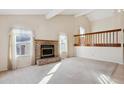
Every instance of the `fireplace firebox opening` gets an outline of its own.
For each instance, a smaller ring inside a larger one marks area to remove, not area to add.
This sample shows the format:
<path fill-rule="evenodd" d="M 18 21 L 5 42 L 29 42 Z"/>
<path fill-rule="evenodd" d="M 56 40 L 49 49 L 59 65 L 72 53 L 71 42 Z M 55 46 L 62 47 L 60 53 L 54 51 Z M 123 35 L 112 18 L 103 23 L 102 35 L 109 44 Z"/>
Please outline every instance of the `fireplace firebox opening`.
<path fill-rule="evenodd" d="M 41 45 L 41 58 L 45 58 L 54 57 L 54 45 Z"/>

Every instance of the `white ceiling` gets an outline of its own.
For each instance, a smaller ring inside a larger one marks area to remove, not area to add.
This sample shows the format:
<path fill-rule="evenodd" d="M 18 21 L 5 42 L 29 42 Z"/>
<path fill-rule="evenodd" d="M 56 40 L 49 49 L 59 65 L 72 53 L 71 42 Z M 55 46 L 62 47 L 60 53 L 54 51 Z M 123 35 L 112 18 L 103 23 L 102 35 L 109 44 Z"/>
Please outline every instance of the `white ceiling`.
<path fill-rule="evenodd" d="M 60 14 L 65 15 L 76 15 L 82 13 L 84 13 L 90 10 L 93 10 L 91 9 L 66 9 Z"/>
<path fill-rule="evenodd" d="M 87 15 L 88 19 L 91 21 L 93 21 L 101 19 L 112 16 L 117 13 L 117 11 L 113 9 L 106 10 L 106 9 L 101 10 L 100 8 L 100 10 L 96 10 L 93 12 Z"/>
<path fill-rule="evenodd" d="M 47 14 L 52 10 L 48 9 L 0 9 L 0 15 L 45 15 Z"/>
<path fill-rule="evenodd" d="M 32 15 L 45 15 L 52 11 L 53 10 L 61 10 L 59 9 L 0 9 L 0 15 L 29 15 L 27 14 Z M 64 11 L 59 14 L 62 15 L 73 15 L 84 12 L 91 10 L 92 9 L 64 9 Z"/>
<path fill-rule="evenodd" d="M 101 9 L 93 9 L 95 10 L 91 9 L 0 9 L 0 15 L 45 15 L 47 19 L 49 19 L 55 17 L 57 15 L 71 15 L 77 17 L 82 16 L 84 15 L 88 17 L 90 21 L 92 21 L 100 19 L 105 17 L 112 16 L 115 12 L 115 10 L 113 9 L 103 9 L 105 10 Z"/>

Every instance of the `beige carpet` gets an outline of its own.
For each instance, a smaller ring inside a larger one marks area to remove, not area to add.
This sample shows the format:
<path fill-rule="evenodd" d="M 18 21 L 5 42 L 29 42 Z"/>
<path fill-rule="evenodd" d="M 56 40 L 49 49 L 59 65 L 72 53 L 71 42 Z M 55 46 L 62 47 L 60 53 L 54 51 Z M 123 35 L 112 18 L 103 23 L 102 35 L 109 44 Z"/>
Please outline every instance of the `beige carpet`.
<path fill-rule="evenodd" d="M 74 57 L 75 58 L 69 58 L 61 61 L 61 62 L 46 65 L 40 66 L 36 66 L 38 65 L 23 68 L 12 71 L 1 72 L 0 75 L 0 83 L 16 84 L 38 84 L 36 83 L 43 84 L 80 84 L 107 84 L 120 83 L 124 83 L 124 66 L 113 63 L 100 61 L 91 60 L 82 58 L 78 58 Z"/>

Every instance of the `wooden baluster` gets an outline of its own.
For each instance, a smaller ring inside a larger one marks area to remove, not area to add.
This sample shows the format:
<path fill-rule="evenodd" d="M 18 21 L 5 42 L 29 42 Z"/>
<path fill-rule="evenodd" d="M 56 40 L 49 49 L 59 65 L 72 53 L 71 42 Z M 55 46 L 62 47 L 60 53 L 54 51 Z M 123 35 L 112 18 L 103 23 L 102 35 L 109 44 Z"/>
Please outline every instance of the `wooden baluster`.
<path fill-rule="evenodd" d="M 76 40 L 74 36 L 74 45 L 77 43 L 75 42 Z"/>
<path fill-rule="evenodd" d="M 86 36 L 86 47 L 87 45 L 87 34 Z"/>
<path fill-rule="evenodd" d="M 110 32 L 108 32 L 108 46 L 110 46 L 110 39 L 111 35 L 110 37 Z"/>
<path fill-rule="evenodd" d="M 90 43 L 92 47 L 93 45 L 93 34 L 91 34 L 91 38 Z"/>
<path fill-rule="evenodd" d="M 87 47 L 89 44 L 89 35 L 87 35 Z"/>
<path fill-rule="evenodd" d="M 105 47 L 106 39 L 106 33 L 104 33 L 103 40 L 103 44 Z"/>
<path fill-rule="evenodd" d="M 89 35 L 89 45 L 91 45 L 91 35 Z"/>
<path fill-rule="evenodd" d="M 91 42 L 90 41 L 91 38 L 89 34 L 89 47 Z"/>
<path fill-rule="evenodd" d="M 108 46 L 110 46 L 110 35 L 108 31 Z"/>
<path fill-rule="evenodd" d="M 90 35 L 88 35 L 88 46 L 90 46 Z"/>
<path fill-rule="evenodd" d="M 87 36 L 87 47 L 88 45 L 88 34 Z"/>
<path fill-rule="evenodd" d="M 74 36 L 74 38 L 74 46 L 76 44 L 75 42 L 76 40 Z"/>
<path fill-rule="evenodd" d="M 80 36 L 77 38 L 79 39 L 78 43 L 80 46 Z"/>
<path fill-rule="evenodd" d="M 108 33 L 106 33 L 106 46 L 108 46 Z"/>
<path fill-rule="evenodd" d="M 80 35 L 79 39 L 80 37 L 80 45 L 81 47 L 82 40 Z"/>
<path fill-rule="evenodd" d="M 86 47 L 86 42 L 87 36 L 85 34 L 85 45 Z"/>
<path fill-rule="evenodd" d="M 91 34 L 91 46 L 93 46 L 93 34 Z"/>
<path fill-rule="evenodd" d="M 108 46 L 110 46 L 110 35 L 108 31 Z"/>
<path fill-rule="evenodd" d="M 97 47 L 98 41 L 98 34 L 96 34 L 96 41 L 97 39 L 96 45 Z"/>
<path fill-rule="evenodd" d="M 116 42 L 118 45 L 118 32 L 116 32 Z"/>
<path fill-rule="evenodd" d="M 99 46 L 99 35 L 97 33 L 97 46 Z"/>
<path fill-rule="evenodd" d="M 86 44 L 88 47 L 88 34 L 87 37 L 87 44 Z"/>
<path fill-rule="evenodd" d="M 78 36 L 78 43 L 80 46 L 80 36 Z"/>
<path fill-rule="evenodd" d="M 84 38 L 82 34 L 82 45 L 84 45 Z"/>
<path fill-rule="evenodd" d="M 88 47 L 90 43 L 90 36 L 88 34 Z"/>
<path fill-rule="evenodd" d="M 87 44 L 87 35 L 85 35 L 85 47 Z"/>
<path fill-rule="evenodd" d="M 99 45 L 99 32 L 98 34 L 98 47 Z"/>
<path fill-rule="evenodd" d="M 96 47 L 97 45 L 97 33 L 96 35 Z"/>
<path fill-rule="evenodd" d="M 75 46 L 77 43 L 77 37 L 75 37 Z"/>
<path fill-rule="evenodd" d="M 103 33 L 103 46 L 105 46 L 105 33 Z"/>
<path fill-rule="evenodd" d="M 98 34 L 99 45 L 100 47 L 100 34 Z"/>
<path fill-rule="evenodd" d="M 77 37 L 77 45 L 79 43 L 78 36 Z"/>
<path fill-rule="evenodd" d="M 78 43 L 78 38 L 76 36 L 76 46 Z"/>
<path fill-rule="evenodd" d="M 104 47 L 106 44 L 106 33 L 104 33 Z"/>
<path fill-rule="evenodd" d="M 92 44 L 94 47 L 94 33 L 92 36 Z"/>
<path fill-rule="evenodd" d="M 92 47 L 92 38 L 93 34 L 90 35 L 90 41 Z"/>
<path fill-rule="evenodd" d="M 108 34 L 110 35 L 109 39 L 110 43 L 109 45 L 111 46 L 111 32 Z"/>
<path fill-rule="evenodd" d="M 92 34 L 91 37 L 91 44 L 93 47 L 93 40 L 94 36 L 93 38 L 94 34 Z"/>
<path fill-rule="evenodd" d="M 88 47 L 89 45 L 90 41 L 89 37 L 90 38 L 88 34 Z"/>
<path fill-rule="evenodd" d="M 87 35 L 85 35 L 85 45 L 86 47 L 87 39 Z"/>
<path fill-rule="evenodd" d="M 83 47 L 85 44 L 85 36 L 83 34 L 83 42 L 82 40 L 83 43 Z"/>
<path fill-rule="evenodd" d="M 114 31 L 113 33 L 113 47 L 114 45 Z"/>
<path fill-rule="evenodd" d="M 86 37 L 84 34 L 84 47 L 85 45 L 86 39 L 85 41 Z"/>
<path fill-rule="evenodd" d="M 101 32 L 101 46 L 103 46 L 102 43 L 102 38 L 103 40 L 102 34 Z"/>
<path fill-rule="evenodd" d="M 91 35 L 89 35 L 89 44 L 91 47 Z"/>
<path fill-rule="evenodd" d="M 83 34 L 81 37 L 81 45 L 83 45 Z"/>
<path fill-rule="evenodd" d="M 84 34 L 82 37 L 82 45 L 84 45 Z"/>

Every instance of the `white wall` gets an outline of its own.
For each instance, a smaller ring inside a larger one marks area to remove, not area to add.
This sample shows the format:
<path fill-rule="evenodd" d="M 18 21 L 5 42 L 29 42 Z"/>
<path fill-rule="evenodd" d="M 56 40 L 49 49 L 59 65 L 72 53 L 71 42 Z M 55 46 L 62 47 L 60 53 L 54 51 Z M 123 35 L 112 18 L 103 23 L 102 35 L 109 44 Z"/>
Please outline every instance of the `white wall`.
<path fill-rule="evenodd" d="M 71 16 L 57 16 L 49 20 L 48 20 L 43 16 L 37 15 L 14 15 L 16 16 L 10 15 L 6 16 L 2 15 L 4 16 L 0 16 L 0 70 L 5 70 L 7 69 L 8 61 L 8 38 L 10 29 L 15 26 L 15 27 L 17 26 L 27 28 L 33 30 L 34 35 L 35 33 L 35 38 L 38 39 L 54 40 L 58 40 L 58 36 L 59 34 L 64 32 L 65 33 L 68 35 L 69 49 L 69 56 L 74 56 L 74 48 L 73 43 L 74 45 L 74 40 L 73 36 L 77 31 L 78 28 L 74 25 L 78 23 L 81 18 L 82 22 L 80 23 L 79 24 L 83 26 L 88 30 L 90 28 L 89 26 L 88 19 L 84 17 L 81 17 L 77 19 L 75 17 Z"/>
<path fill-rule="evenodd" d="M 119 47 L 120 48 L 110 47 L 86 47 L 82 46 L 80 47 L 75 47 L 76 52 L 76 56 L 78 57 L 82 57 L 92 59 L 105 61 L 118 63 L 122 64 L 123 63 L 122 58 L 123 55 L 121 53 L 122 49 Z"/>
<path fill-rule="evenodd" d="M 119 13 L 114 13 L 112 16 L 106 17 L 102 19 L 92 21 L 91 24 L 91 26 L 92 32 L 96 32 L 108 30 L 114 29 L 121 28 L 120 15 Z"/>

